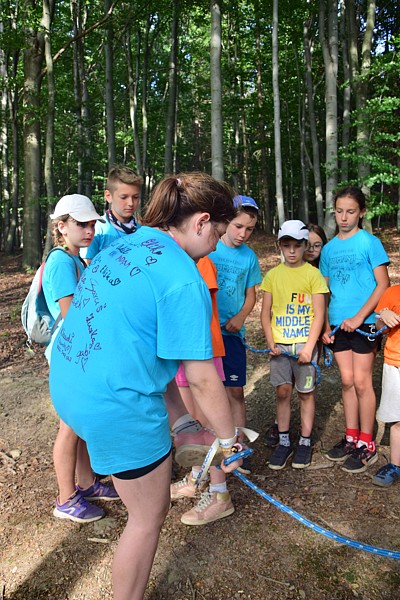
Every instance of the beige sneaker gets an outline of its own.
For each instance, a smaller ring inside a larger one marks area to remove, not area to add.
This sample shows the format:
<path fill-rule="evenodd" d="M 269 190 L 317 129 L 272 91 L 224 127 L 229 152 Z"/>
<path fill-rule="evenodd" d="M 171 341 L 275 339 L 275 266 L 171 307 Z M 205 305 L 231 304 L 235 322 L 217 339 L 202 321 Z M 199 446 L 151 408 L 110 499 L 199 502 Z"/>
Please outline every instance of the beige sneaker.
<path fill-rule="evenodd" d="M 195 497 L 197 492 L 203 490 L 206 484 L 204 480 L 197 488 L 195 484 L 195 480 L 190 473 L 185 476 L 183 480 L 170 484 L 170 492 L 171 500 L 176 500 L 182 498 L 191 498 Z"/>
<path fill-rule="evenodd" d="M 181 518 L 181 522 L 187 525 L 203 525 L 217 520 L 230 515 L 235 511 L 229 492 L 222 493 L 205 491 L 203 492 L 199 501 L 191 510 L 183 514 Z"/>

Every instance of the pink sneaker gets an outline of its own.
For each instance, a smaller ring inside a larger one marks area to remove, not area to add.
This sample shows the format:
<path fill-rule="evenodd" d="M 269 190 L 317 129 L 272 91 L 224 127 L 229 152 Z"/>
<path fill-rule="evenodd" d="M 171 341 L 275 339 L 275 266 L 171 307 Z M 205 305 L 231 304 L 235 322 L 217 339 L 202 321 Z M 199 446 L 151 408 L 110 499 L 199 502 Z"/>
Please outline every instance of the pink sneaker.
<path fill-rule="evenodd" d="M 204 525 L 233 514 L 234 509 L 229 492 L 219 493 L 221 492 L 211 492 L 207 491 L 202 493 L 201 497 L 197 505 L 187 512 L 182 515 L 181 522 L 187 525 Z"/>
<path fill-rule="evenodd" d="M 204 428 L 203 428 L 198 431 L 176 434 L 174 439 L 175 453 L 175 460 L 180 466 L 187 467 L 191 467 L 194 465 L 202 465 L 208 451 L 216 438 L 214 433 Z M 220 464 L 223 458 L 223 455 L 219 447 L 210 465 L 215 466 Z"/>
<path fill-rule="evenodd" d="M 170 485 L 170 490 L 171 500 L 176 500 L 182 498 L 191 498 L 195 497 L 197 493 L 203 490 L 206 484 L 204 480 L 197 488 L 195 484 L 195 479 L 189 473 L 182 480 L 177 482 Z"/>

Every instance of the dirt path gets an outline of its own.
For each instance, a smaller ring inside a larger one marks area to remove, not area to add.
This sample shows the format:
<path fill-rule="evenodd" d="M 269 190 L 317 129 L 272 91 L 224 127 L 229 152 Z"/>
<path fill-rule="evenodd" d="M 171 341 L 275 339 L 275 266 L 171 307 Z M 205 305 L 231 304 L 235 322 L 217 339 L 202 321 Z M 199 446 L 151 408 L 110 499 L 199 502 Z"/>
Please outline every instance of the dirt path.
<path fill-rule="evenodd" d="M 46 363 L 39 348 L 33 357 L 25 352 L 19 318 L 19 309 L 31 277 L 19 272 L 19 259 L 7 260 L 3 257 L 0 276 L 0 599 L 15 600 L 106 600 L 111 599 L 111 568 L 112 556 L 126 519 L 126 512 L 120 502 L 106 504 L 107 518 L 84 526 L 57 520 L 52 515 L 56 485 L 51 456 L 57 421 L 48 393 Z M 188 500 L 175 503 L 166 519 L 146 596 L 147 600 L 309 599 L 313 600 L 358 598 L 371 600 L 400 599 L 400 561 L 375 556 L 337 544 L 308 529 L 258 496 L 232 475 L 228 481 L 237 512 L 230 517 L 205 527 L 190 528 L 180 523 L 180 515 L 193 504 Z M 382 490 L 372 485 L 370 472 L 355 476 L 346 474 L 326 460 L 323 453 L 342 433 L 342 409 L 340 401 L 340 383 L 336 367 L 323 367 L 315 427 L 317 442 L 311 469 L 302 473 L 290 468 L 275 473 L 265 467 L 270 451 L 264 447 L 262 437 L 254 443 L 253 473 L 249 478 L 269 494 L 288 505 L 315 523 L 366 543 L 399 550 L 400 487 Z M 250 426 L 263 433 L 269 425 L 273 414 L 273 394 L 268 379 L 268 359 L 263 355 L 249 353 L 249 377 L 246 394 Z M 271 239 L 256 234 L 253 245 L 260 258 L 263 272 L 278 261 Z M 253 346 L 264 347 L 258 321 L 259 301 L 249 324 L 248 341 Z M 391 268 L 391 280 L 398 282 L 398 238 L 392 233 L 384 242 L 397 264 Z M 377 361 L 374 383 L 379 398 L 381 358 Z M 297 406 L 294 402 L 292 430 L 295 435 L 299 427 Z M 382 444 L 378 466 L 383 465 L 388 454 L 388 447 Z M 386 432 L 382 443 L 388 441 Z"/>

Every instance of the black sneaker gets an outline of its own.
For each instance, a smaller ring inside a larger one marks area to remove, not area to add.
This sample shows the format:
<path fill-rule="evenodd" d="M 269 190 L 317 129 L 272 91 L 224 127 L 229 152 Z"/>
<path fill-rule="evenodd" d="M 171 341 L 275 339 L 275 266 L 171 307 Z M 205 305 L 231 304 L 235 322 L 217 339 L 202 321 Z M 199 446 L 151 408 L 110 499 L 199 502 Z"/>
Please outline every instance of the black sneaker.
<path fill-rule="evenodd" d="M 310 444 L 310 446 L 302 444 L 298 444 L 294 457 L 292 461 L 292 467 L 296 469 L 302 469 L 307 467 L 311 465 L 312 448 Z"/>
<path fill-rule="evenodd" d="M 265 435 L 264 440 L 264 444 L 268 447 L 276 447 L 279 443 L 279 434 L 278 427 L 277 423 L 274 423 L 268 430 Z"/>
<path fill-rule="evenodd" d="M 356 442 L 348 442 L 345 437 L 326 453 L 326 458 L 332 461 L 337 462 L 344 462 L 349 456 L 356 448 Z"/>
<path fill-rule="evenodd" d="M 288 460 L 293 454 L 293 445 L 286 446 L 279 444 L 271 456 L 269 460 L 268 466 L 270 469 L 277 470 L 283 469 L 285 467 Z"/>
<path fill-rule="evenodd" d="M 347 459 L 341 468 L 343 471 L 351 473 L 360 473 L 366 471 L 369 466 L 374 464 L 378 459 L 378 454 L 376 450 L 370 451 L 366 445 L 362 445 L 361 447 L 355 449 Z"/>

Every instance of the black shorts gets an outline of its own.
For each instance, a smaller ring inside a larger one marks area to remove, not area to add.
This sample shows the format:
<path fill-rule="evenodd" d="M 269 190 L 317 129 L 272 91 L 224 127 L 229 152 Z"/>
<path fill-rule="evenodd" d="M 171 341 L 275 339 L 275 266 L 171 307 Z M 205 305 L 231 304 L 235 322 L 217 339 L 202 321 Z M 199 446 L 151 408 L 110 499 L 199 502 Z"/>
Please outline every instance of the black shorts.
<path fill-rule="evenodd" d="M 358 354 L 366 354 L 380 350 L 381 346 L 381 335 L 375 338 L 373 337 L 368 337 L 361 334 L 356 331 L 352 332 L 347 332 L 341 329 L 339 329 L 334 335 L 335 341 L 329 346 L 334 353 L 350 350 Z M 364 324 L 359 327 L 360 330 L 370 334 L 376 333 L 376 328 L 375 324 Z M 336 326 L 331 326 L 332 331 Z"/>
<path fill-rule="evenodd" d="M 113 474 L 113 476 L 119 479 L 126 480 L 130 480 L 139 478 L 149 473 L 155 469 L 167 459 L 170 455 L 172 451 L 172 446 L 168 453 L 156 461 L 150 464 L 143 467 L 137 469 L 133 469 Z"/>

